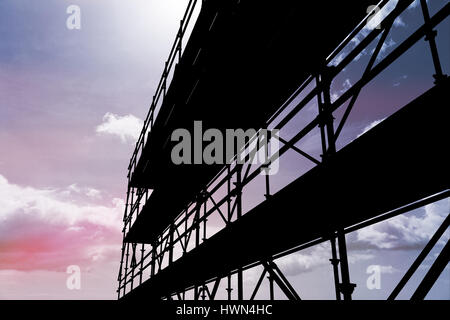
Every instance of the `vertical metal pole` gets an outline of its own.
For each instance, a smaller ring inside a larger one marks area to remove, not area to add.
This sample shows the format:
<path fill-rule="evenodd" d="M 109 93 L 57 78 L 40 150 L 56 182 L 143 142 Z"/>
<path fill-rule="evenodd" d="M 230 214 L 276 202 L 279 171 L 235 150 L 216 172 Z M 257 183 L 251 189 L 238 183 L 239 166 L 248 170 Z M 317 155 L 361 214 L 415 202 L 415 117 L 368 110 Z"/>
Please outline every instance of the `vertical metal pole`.
<path fill-rule="evenodd" d="M 268 199 L 269 199 L 271 195 L 270 192 L 270 181 L 268 172 L 267 171 L 265 178 L 266 185 L 266 189 L 265 198 Z"/>
<path fill-rule="evenodd" d="M 325 67 L 325 71 L 322 75 L 320 84 L 321 86 L 321 92 L 323 92 L 323 105 L 321 109 L 321 113 L 322 125 L 326 131 L 326 143 L 328 147 L 325 154 L 322 161 L 326 162 L 336 153 L 336 149 L 334 133 L 334 127 L 333 123 L 334 119 L 331 110 L 331 104 L 330 89 L 333 76 L 333 69 L 329 67 Z M 344 300 L 352 300 L 351 296 L 354 289 L 355 285 L 350 282 L 350 278 L 346 245 L 345 234 L 342 229 L 337 231 L 337 236 L 339 248 L 339 259 L 342 283 L 338 286 L 339 290 L 343 294 Z M 335 284 L 339 282 L 339 279 L 335 277 Z M 338 257 L 333 257 L 333 261 L 337 262 L 334 259 Z M 333 241 L 332 244 L 332 251 L 333 249 Z M 322 137 L 325 138 L 324 134 Z"/>
<path fill-rule="evenodd" d="M 340 301 L 341 300 L 341 296 L 339 286 L 340 288 L 339 269 L 339 260 L 337 257 L 336 240 L 336 236 L 337 235 L 333 234 L 330 240 L 331 244 L 332 255 L 332 259 L 330 259 L 330 261 L 333 267 L 334 280 L 335 284 L 335 288 L 336 300 Z"/>
<path fill-rule="evenodd" d="M 323 85 L 324 85 L 323 92 L 324 103 L 323 108 L 325 120 L 327 137 L 328 143 L 328 155 L 332 155 L 336 153 L 336 149 L 334 135 L 334 120 L 331 110 L 330 112 L 331 105 L 330 88 L 332 79 L 330 74 L 332 70 L 328 67 L 325 75 Z"/>
<path fill-rule="evenodd" d="M 129 258 L 129 245 L 131 244 L 127 243 L 126 256 L 125 276 L 124 281 L 124 290 L 123 292 L 124 296 L 126 292 L 128 268 Z M 134 188 L 131 188 L 131 200 L 129 206 L 129 215 L 133 215 L 134 195 Z M 128 228 L 130 231 L 131 227 L 132 219 L 130 216 L 127 221 L 128 223 Z"/>
<path fill-rule="evenodd" d="M 118 293 L 118 297 L 116 298 L 120 299 L 120 289 L 122 281 L 122 277 L 123 259 L 125 249 L 124 244 L 125 243 L 122 243 L 121 256 L 121 258 L 119 270 L 118 281 L 119 283 L 117 293 Z"/>
<path fill-rule="evenodd" d="M 268 160 L 270 155 L 269 152 L 269 142 L 270 140 L 268 135 L 270 134 L 268 132 L 264 138 L 265 140 L 263 141 L 264 145 L 263 148 L 265 148 L 265 159 L 266 161 L 264 170 L 265 170 L 266 193 L 265 196 L 266 199 L 269 199 L 271 195 L 270 190 L 270 177 L 269 175 L 270 171 L 270 167 L 271 163 Z M 259 143 L 259 138 L 258 141 Z"/>
<path fill-rule="evenodd" d="M 327 135 L 325 131 L 325 126 L 327 125 L 325 113 L 326 111 L 324 107 L 324 99 L 322 99 L 322 90 L 327 91 L 327 87 L 319 91 L 318 96 L 318 102 L 319 116 L 321 120 L 319 125 L 321 137 L 322 155 L 322 161 L 325 163 L 328 159 L 329 154 L 328 150 L 327 145 L 330 141 L 330 139 L 327 140 Z M 330 241 L 332 253 L 332 259 L 330 259 L 333 269 L 334 280 L 335 288 L 336 300 L 340 301 L 341 299 L 340 289 L 339 268 L 339 260 L 337 256 L 336 245 L 336 235 L 333 231 Z M 321 86 L 322 80 L 319 74 L 316 78 L 316 86 Z M 331 145 L 335 145 L 335 141 L 333 140 Z M 335 150 L 335 147 L 332 148 Z"/>
<path fill-rule="evenodd" d="M 127 279 L 128 268 L 129 248 L 129 243 L 127 243 L 126 248 L 127 246 L 126 252 L 126 256 L 125 269 L 124 284 L 123 291 L 123 295 L 124 297 L 126 293 Z"/>
<path fill-rule="evenodd" d="M 129 226 L 128 229 L 129 230 L 131 229 L 132 223 L 132 217 L 134 213 L 133 209 L 134 203 L 134 196 L 135 192 L 133 187 L 131 190 L 131 200 L 129 206 L 129 216 L 127 221 Z"/>
<path fill-rule="evenodd" d="M 437 84 L 446 78 L 447 76 L 443 74 L 438 51 L 435 39 L 437 35 L 437 31 L 432 29 L 431 24 L 431 20 L 426 0 L 420 0 L 425 23 L 425 27 L 427 31 L 425 39 L 429 44 L 435 70 L 436 74 L 434 76 L 435 80 L 435 84 Z"/>
<path fill-rule="evenodd" d="M 168 69 L 168 62 L 167 60 L 165 64 L 164 75 L 164 81 L 162 86 L 163 90 L 163 102 L 165 98 L 167 93 L 167 85 Z"/>
<path fill-rule="evenodd" d="M 274 280 L 272 276 L 270 275 L 268 276 L 269 284 L 270 300 L 274 300 Z"/>
<path fill-rule="evenodd" d="M 174 224 L 172 223 L 169 231 L 170 233 L 170 238 L 169 258 L 169 265 L 172 264 L 173 260 L 174 235 L 175 229 Z"/>
<path fill-rule="evenodd" d="M 132 257 L 130 266 L 131 268 L 131 277 L 130 290 L 132 291 L 134 287 L 134 280 L 136 264 L 136 243 L 132 243 Z"/>
<path fill-rule="evenodd" d="M 157 243 L 155 240 L 152 245 L 152 251 L 151 272 L 151 276 L 152 278 L 155 274 L 156 264 L 156 253 Z"/>
<path fill-rule="evenodd" d="M 242 176 L 242 165 L 239 164 L 237 169 L 236 176 L 236 197 L 237 205 L 236 203 L 237 216 L 238 220 L 242 215 L 242 184 L 241 186 L 242 180 L 241 174 Z"/>
<path fill-rule="evenodd" d="M 200 222 L 199 222 L 201 207 L 201 199 L 197 199 L 196 208 L 196 213 L 194 218 L 195 230 L 195 246 L 198 247 L 200 243 Z M 199 287 L 196 283 L 194 287 L 195 296 L 194 300 L 197 301 L 198 299 L 199 291 Z"/>
<path fill-rule="evenodd" d="M 201 206 L 200 202 L 197 202 L 196 214 L 195 219 L 195 232 L 196 230 L 195 243 L 196 247 L 198 247 L 200 243 L 200 222 L 199 222 Z"/>
<path fill-rule="evenodd" d="M 242 214 L 242 180 L 241 182 L 242 165 L 239 165 L 237 172 L 237 182 L 236 180 L 237 196 L 236 200 L 237 202 L 237 219 L 241 218 Z M 243 300 L 243 272 L 241 267 L 239 267 L 237 272 L 238 292 L 238 300 Z"/>
<path fill-rule="evenodd" d="M 227 178 L 228 176 L 227 183 L 227 195 L 229 196 L 231 193 L 231 181 L 232 177 L 230 176 L 231 168 L 230 170 L 230 165 L 228 165 L 227 170 Z M 228 197 L 227 202 L 228 220 L 228 222 L 231 222 L 232 217 L 231 210 L 231 197 Z"/>
<path fill-rule="evenodd" d="M 139 284 L 142 284 L 143 274 L 144 269 L 143 266 L 145 251 L 145 246 L 143 243 L 141 246 L 141 256 L 140 271 Z"/>
<path fill-rule="evenodd" d="M 203 284 L 202 291 L 202 299 L 203 301 L 206 300 L 206 286 L 207 285 Z"/>
<path fill-rule="evenodd" d="M 350 278 L 347 253 L 345 234 L 343 230 L 338 230 L 338 237 L 339 251 L 341 271 L 342 282 L 341 287 L 341 291 L 345 300 L 352 300 L 352 294 L 356 285 L 350 282 Z"/>
<path fill-rule="evenodd" d="M 128 186 L 127 191 L 126 202 L 123 220 L 124 224 L 124 227 L 122 231 L 123 233 L 123 240 L 121 252 L 121 258 L 119 271 L 118 282 L 119 280 L 118 296 L 118 300 L 120 297 L 120 293 L 121 289 L 120 288 L 122 283 L 123 269 L 125 251 L 125 247 L 126 247 L 125 241 L 128 213 L 128 207 L 130 195 L 130 179 L 128 175 Z"/>
<path fill-rule="evenodd" d="M 322 157 L 323 161 L 325 161 L 325 159 L 327 152 L 327 141 L 325 131 L 325 124 L 323 120 L 324 118 L 323 101 L 322 96 L 322 92 L 320 89 L 317 95 L 318 105 L 318 111 L 320 120 L 319 125 L 320 133 L 321 137 Z M 316 87 L 320 87 L 321 86 L 321 82 L 320 75 L 316 75 Z"/>
<path fill-rule="evenodd" d="M 123 263 L 125 251 L 125 243 L 124 241 L 122 245 L 121 260 L 120 265 L 119 278 L 118 276 L 119 280 L 118 296 L 118 300 L 120 297 L 120 293 L 121 289 L 120 288 L 122 283 L 123 267 Z"/>
<path fill-rule="evenodd" d="M 203 210 L 204 208 L 203 217 L 204 217 L 203 224 L 203 237 L 202 241 L 205 242 L 203 241 L 207 240 L 207 232 L 206 227 L 207 229 L 207 223 L 208 219 L 206 218 L 207 208 L 207 197 L 205 193 L 204 201 Z"/>
<path fill-rule="evenodd" d="M 186 208 L 185 213 L 185 223 L 184 236 L 185 246 L 183 250 L 183 254 L 184 256 L 187 252 L 188 242 L 190 237 L 188 237 L 188 231 L 187 233 L 188 227 L 188 208 Z"/>
<path fill-rule="evenodd" d="M 159 247 L 159 254 L 157 251 L 158 267 L 158 271 L 159 273 L 162 269 L 163 259 L 164 256 L 163 255 L 164 250 L 163 245 L 163 239 L 161 234 L 160 238 Z"/>
<path fill-rule="evenodd" d="M 183 25 L 183 20 L 181 20 L 180 23 L 179 36 L 178 53 L 178 62 L 180 63 L 182 56 L 182 47 L 183 31 L 182 33 Z"/>
<path fill-rule="evenodd" d="M 239 268 L 238 271 L 237 275 L 238 277 L 238 300 L 242 301 L 243 299 L 243 273 L 242 268 Z"/>
<path fill-rule="evenodd" d="M 228 285 L 226 290 L 227 292 L 229 302 L 230 301 L 232 300 L 232 295 L 231 295 L 233 288 L 232 290 L 231 281 L 231 274 L 229 274 L 228 277 Z"/>

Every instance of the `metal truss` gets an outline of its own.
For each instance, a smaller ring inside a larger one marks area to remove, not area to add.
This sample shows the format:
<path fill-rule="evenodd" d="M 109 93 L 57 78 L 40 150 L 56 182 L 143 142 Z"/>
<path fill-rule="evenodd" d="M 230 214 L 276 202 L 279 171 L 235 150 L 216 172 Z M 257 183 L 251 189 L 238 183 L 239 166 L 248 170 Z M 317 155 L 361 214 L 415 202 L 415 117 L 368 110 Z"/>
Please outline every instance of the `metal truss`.
<path fill-rule="evenodd" d="M 208 241 L 209 220 L 215 217 L 221 220 L 226 228 L 243 215 L 243 189 L 273 162 L 290 150 L 309 160 L 315 165 L 325 165 L 336 154 L 336 143 L 355 104 L 362 89 L 400 57 L 422 39 L 428 41 L 434 68 L 433 76 L 436 84 L 448 77 L 443 74 L 435 38 L 437 34 L 435 28 L 450 14 L 450 3 L 446 5 L 434 15 L 430 16 L 426 0 L 420 0 L 424 22 L 385 57 L 380 57 L 380 53 L 394 22 L 411 4 L 413 0 L 400 0 L 397 5 L 381 23 L 381 27 L 370 30 L 364 38 L 341 59 L 335 59 L 365 27 L 373 11 L 368 15 L 323 63 L 322 68 L 310 76 L 267 122 L 267 128 L 283 129 L 306 106 L 317 101 L 317 116 L 289 139 L 274 136 L 281 144 L 277 154 L 272 155 L 267 165 L 255 165 L 248 156 L 244 164 L 235 163 L 225 166 L 220 172 L 151 244 L 123 243 L 119 275 L 118 299 L 123 297 L 149 277 L 153 277 L 176 260 L 175 253 L 181 260 L 186 253 Z M 241 300 L 247 299 L 254 300 L 267 274 L 269 281 L 270 299 L 274 299 L 274 285 L 278 286 L 289 300 L 300 300 L 299 295 L 283 274 L 274 261 L 279 258 L 328 241 L 331 246 L 330 260 L 333 270 L 336 299 L 351 300 L 356 285 L 350 281 L 345 234 L 448 197 L 448 190 L 349 228 L 336 230 L 308 243 L 252 264 L 236 269 L 226 275 L 220 275 L 207 281 L 171 294 L 162 298 L 184 300 L 187 292 L 192 291 L 194 300 L 214 300 L 222 280 L 227 284 L 228 299 L 232 299 L 233 288 L 237 290 L 236 299 Z M 145 139 L 154 117 L 156 103 L 166 87 L 167 70 L 171 68 L 176 51 L 181 56 L 181 41 L 196 1 L 190 1 L 186 15 L 182 22 L 150 111 L 130 163 L 128 180 L 145 143 Z M 377 43 L 359 80 L 338 98 L 332 101 L 330 88 L 333 81 L 361 52 L 369 47 L 373 42 Z M 129 183 L 124 220 L 124 238 L 149 197 L 149 190 L 144 188 L 132 188 Z M 449 261 L 449 243 L 445 247 L 411 299 L 423 299 Z M 450 218 L 448 216 L 389 297 L 394 300 L 448 227 Z M 313 130 L 320 129 L 322 157 L 318 159 L 297 147 L 297 143 Z M 250 297 L 244 297 L 243 271 L 261 265 L 263 270 Z M 342 118 L 335 128 L 333 113 L 340 108 L 345 108 Z M 265 198 L 271 197 L 270 175 L 265 175 Z M 232 285 L 231 276 L 237 276 L 236 289 Z M 383 8 L 389 1 L 380 1 L 379 7 Z M 301 94 L 302 99 L 289 109 L 296 100 Z"/>

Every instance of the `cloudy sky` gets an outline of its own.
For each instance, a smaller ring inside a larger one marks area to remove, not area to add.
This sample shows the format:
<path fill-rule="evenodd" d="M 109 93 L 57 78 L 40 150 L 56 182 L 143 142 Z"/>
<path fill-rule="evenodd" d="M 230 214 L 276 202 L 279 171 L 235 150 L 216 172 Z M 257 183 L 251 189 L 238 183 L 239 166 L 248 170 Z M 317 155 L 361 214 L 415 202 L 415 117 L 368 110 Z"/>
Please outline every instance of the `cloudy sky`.
<path fill-rule="evenodd" d="M 128 161 L 161 74 L 162 69 L 186 5 L 187 0 L 40 0 L 0 0 L 0 299 L 42 299 L 53 298 L 114 299 L 121 242 L 121 230 Z M 358 285 L 354 298 L 372 299 L 385 298 L 448 213 L 450 204 L 448 199 L 352 234 L 348 235 L 352 278 Z M 342 134 L 341 146 L 346 144 L 384 119 L 413 98 L 432 86 L 432 65 L 425 41 L 421 41 L 412 51 L 393 65 L 364 91 Z M 278 262 L 304 298 L 333 298 L 332 280 L 328 245 L 321 245 L 283 259 Z M 388 54 L 421 20 L 417 6 L 413 6 L 398 20 L 381 53 Z M 340 74 L 333 85 L 333 96 L 337 97 L 356 81 L 361 67 L 370 55 L 370 47 L 350 66 Z M 280 185 L 308 168 L 308 164 L 289 154 L 279 175 Z M 450 299 L 450 276 L 447 268 L 430 294 L 431 298 Z M 73 3 L 81 7 L 81 30 L 68 30 L 66 9 Z M 367 267 L 378 264 L 382 271 L 381 289 L 367 290 Z M 449 19 L 439 27 L 438 47 L 443 56 L 450 57 L 449 34 Z M 67 266 L 76 265 L 81 268 L 81 290 L 67 290 Z M 427 259 L 403 297 L 407 299 L 449 235 L 445 235 L 436 250 Z M 300 145 L 313 154 L 319 153 L 317 138 L 312 135 Z M 430 0 L 432 14 L 449 1 Z M 288 137 L 299 125 L 295 123 L 283 133 Z M 450 59 L 444 59 L 444 70 L 450 74 Z M 258 275 L 254 269 L 248 276 L 249 283 Z"/>

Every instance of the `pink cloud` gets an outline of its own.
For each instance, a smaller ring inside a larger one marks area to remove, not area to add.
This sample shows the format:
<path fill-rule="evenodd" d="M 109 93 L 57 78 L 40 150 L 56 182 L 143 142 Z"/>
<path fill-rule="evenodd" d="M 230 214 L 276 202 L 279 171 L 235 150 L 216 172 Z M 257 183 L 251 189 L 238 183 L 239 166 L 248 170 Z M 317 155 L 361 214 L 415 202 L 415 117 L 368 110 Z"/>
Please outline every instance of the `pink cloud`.
<path fill-rule="evenodd" d="M 123 201 L 119 199 L 112 199 L 108 205 L 91 204 L 88 195 L 85 201 L 75 201 L 67 195 L 67 190 L 39 189 L 28 187 L 23 187 L 9 183 L 4 177 L 0 175 L 0 192 L 2 196 L 0 200 L 0 269 L 19 270 L 23 271 L 36 270 L 61 271 L 66 269 L 68 265 L 76 264 L 83 268 L 91 268 L 96 265 L 113 261 L 117 263 L 118 259 L 117 255 L 121 240 L 121 219 L 123 212 Z"/>

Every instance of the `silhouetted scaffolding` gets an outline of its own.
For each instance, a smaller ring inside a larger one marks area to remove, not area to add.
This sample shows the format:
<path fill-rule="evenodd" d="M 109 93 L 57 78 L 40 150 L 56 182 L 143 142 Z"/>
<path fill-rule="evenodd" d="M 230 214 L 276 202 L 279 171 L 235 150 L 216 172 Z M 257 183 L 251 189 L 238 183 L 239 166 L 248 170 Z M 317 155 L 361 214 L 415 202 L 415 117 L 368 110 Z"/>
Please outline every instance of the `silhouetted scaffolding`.
<path fill-rule="evenodd" d="M 351 281 L 347 257 L 346 234 L 449 197 L 447 137 L 447 114 L 449 79 L 443 72 L 435 39 L 437 35 L 435 28 L 448 18 L 450 10 L 449 2 L 431 17 L 426 0 L 419 0 L 424 21 L 386 56 L 379 55 L 396 20 L 414 1 L 400 0 L 388 11 L 388 0 L 383 0 L 367 14 L 366 9 L 372 1 L 360 1 L 350 9 L 335 1 L 327 3 L 327 9 L 311 2 L 261 4 L 257 1 L 204 1 L 188 42 L 183 50 L 183 40 L 195 8 L 201 4 L 190 0 L 129 166 L 127 199 L 124 217 L 122 257 L 120 264 L 118 298 L 183 299 L 192 291 L 191 299 L 215 299 L 220 283 L 225 283 L 228 300 L 234 297 L 239 300 L 255 298 L 266 276 L 269 280 L 269 295 L 273 300 L 275 284 L 290 300 L 299 300 L 300 296 L 277 265 L 274 260 L 324 242 L 330 242 L 330 261 L 333 269 L 336 300 L 351 300 L 355 285 Z M 202 120 L 207 128 L 270 128 L 282 130 L 314 100 L 317 104 L 316 115 L 288 138 L 273 136 L 281 145 L 266 164 L 254 164 L 248 156 L 244 164 L 234 162 L 228 165 L 171 165 L 169 136 L 174 129 L 190 126 L 194 120 Z M 423 39 L 428 42 L 433 64 L 434 87 L 416 98 L 370 131 L 339 149 L 337 142 L 363 88 Z M 289 150 L 311 162 L 311 169 L 289 184 L 274 193 L 270 175 L 264 175 L 264 201 L 245 212 L 243 190 Z M 331 97 L 331 86 L 336 77 L 364 51 L 371 57 L 360 78 L 337 98 Z M 448 242 L 411 298 L 423 300 L 449 261 L 449 246 Z M 448 216 L 389 297 L 394 300 L 449 226 Z M 312 155 L 297 146 L 315 129 L 320 132 L 321 158 Z M 249 297 L 244 295 L 243 272 L 256 266 L 262 266 L 262 272 Z M 208 221 L 214 216 L 222 221 L 225 226 L 210 237 Z M 386 13 L 378 27 L 368 28 L 368 24 L 378 10 Z M 315 17 L 333 27 L 321 29 L 308 25 Z M 334 115 L 339 110 L 343 116 L 335 127 Z"/>

